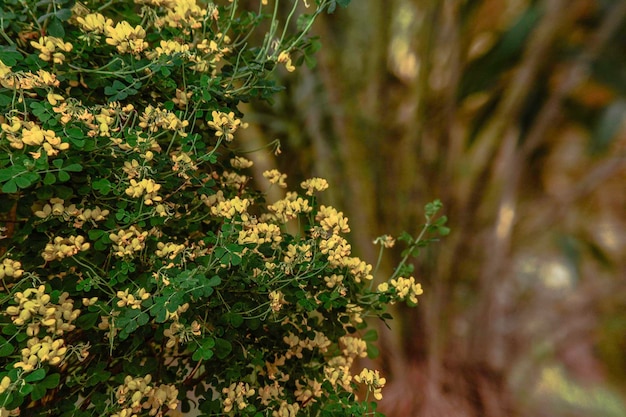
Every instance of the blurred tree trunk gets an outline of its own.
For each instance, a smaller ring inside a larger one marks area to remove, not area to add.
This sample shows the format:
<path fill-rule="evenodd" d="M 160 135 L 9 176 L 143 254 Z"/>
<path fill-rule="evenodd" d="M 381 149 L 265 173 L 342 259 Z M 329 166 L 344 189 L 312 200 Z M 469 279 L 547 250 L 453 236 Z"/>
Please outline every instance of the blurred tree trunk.
<path fill-rule="evenodd" d="M 283 125 L 266 126 L 266 135 L 284 137 L 285 152 L 301 157 L 284 168 L 297 177 L 314 174 L 327 178 L 335 189 L 330 201 L 349 214 L 354 251 L 373 264 L 377 260 L 372 240 L 383 233 L 417 232 L 422 224 L 424 203 L 440 197 L 451 221 L 452 235 L 425 251 L 416 264 L 416 277 L 426 287 L 417 310 L 402 310 L 390 333 L 381 326 L 382 361 L 389 383 L 381 408 L 391 416 L 511 416 L 525 413 L 510 393 L 521 399 L 525 381 L 531 383 L 539 376 L 531 370 L 519 376 L 514 365 L 536 360 L 529 351 L 545 342 L 556 352 L 569 352 L 575 338 L 589 338 L 598 317 L 583 315 L 579 308 L 593 309 L 608 292 L 624 292 L 624 283 L 609 279 L 600 290 L 588 277 L 603 273 L 597 262 L 600 256 L 623 278 L 626 244 L 623 239 L 611 247 L 589 224 L 609 224 L 616 234 L 625 231 L 626 196 L 616 177 L 625 171 L 626 136 L 623 123 L 608 124 L 612 134 L 597 135 L 592 129 L 608 119 L 603 109 L 618 101 L 624 91 L 598 80 L 601 54 L 625 32 L 626 1 L 562 0 L 524 1 L 393 0 L 375 1 L 354 0 L 348 8 L 315 22 L 323 45 L 316 70 L 302 70 L 298 78 L 288 78 L 288 93 L 273 111 L 294 116 Z M 569 271 L 569 300 L 555 302 L 547 280 L 540 267 L 528 282 L 524 272 L 537 263 Z M 599 367 L 590 349 L 576 349 L 579 360 Z M 381 277 L 387 275 L 397 251 L 383 263 Z M 595 146 L 604 146 L 601 153 L 588 152 Z M 603 209 L 590 211 L 589 204 Z"/>

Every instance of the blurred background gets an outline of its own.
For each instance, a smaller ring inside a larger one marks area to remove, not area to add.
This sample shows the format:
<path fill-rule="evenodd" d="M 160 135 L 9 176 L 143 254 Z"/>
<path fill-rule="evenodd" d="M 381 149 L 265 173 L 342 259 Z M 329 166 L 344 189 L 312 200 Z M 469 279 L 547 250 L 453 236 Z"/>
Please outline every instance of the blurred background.
<path fill-rule="evenodd" d="M 282 74 L 279 83 L 287 87 L 271 106 L 253 102 L 245 111 L 251 126 L 245 133 L 242 146 L 253 150 L 280 138 L 282 155 L 276 157 L 270 152 L 256 154 L 258 171 L 276 167 L 289 174 L 292 189 L 305 177 L 322 176 L 332 184 L 322 203 L 335 205 L 349 216 L 354 253 L 375 264 L 378 253 L 372 239 L 383 234 L 418 233 L 423 222 L 423 205 L 437 197 L 442 200 L 452 233 L 423 252 L 415 262 L 416 276 L 426 290 L 417 309 L 398 308 L 390 330 L 379 324 L 381 356 L 378 360 L 388 382 L 380 408 L 390 417 L 504 417 L 622 417 L 626 415 L 626 8 L 625 0 L 353 0 L 349 7 L 320 18 L 313 27 L 322 44 L 315 67 Z M 388 275 L 402 248 L 386 253 L 380 278 Z"/>

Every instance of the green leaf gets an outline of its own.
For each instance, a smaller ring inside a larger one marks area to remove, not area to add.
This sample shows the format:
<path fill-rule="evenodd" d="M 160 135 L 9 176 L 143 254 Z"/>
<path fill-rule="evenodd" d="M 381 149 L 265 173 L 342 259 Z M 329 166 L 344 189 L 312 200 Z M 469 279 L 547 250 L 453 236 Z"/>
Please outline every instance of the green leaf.
<path fill-rule="evenodd" d="M 192 357 L 194 360 L 198 361 L 201 359 L 207 360 L 213 357 L 214 353 L 212 349 L 215 345 L 215 340 L 211 337 L 202 340 L 199 347 L 194 353 Z"/>
<path fill-rule="evenodd" d="M 89 329 L 95 326 L 97 322 L 100 317 L 100 313 L 86 313 L 88 314 L 83 314 L 78 317 L 76 321 L 76 325 L 82 329 Z"/>
<path fill-rule="evenodd" d="M 4 182 L 13 178 L 14 174 L 14 168 L 12 167 L 8 168 L 5 168 L 0 170 L 0 182 Z"/>
<path fill-rule="evenodd" d="M 50 172 L 47 172 L 44 177 L 43 182 L 44 184 L 49 185 L 56 183 L 56 179 L 55 175 Z"/>
<path fill-rule="evenodd" d="M 29 384 L 25 384 L 20 387 L 19 391 L 18 391 L 20 395 L 25 396 L 32 392 L 34 388 L 34 386 Z"/>
<path fill-rule="evenodd" d="M 443 205 L 440 200 L 439 201 L 438 199 L 425 205 L 425 216 L 429 219 L 433 217 L 443 206 Z"/>
<path fill-rule="evenodd" d="M 0 336 L 0 357 L 4 357 L 8 356 L 12 354 L 14 350 L 14 346 L 5 339 L 4 337 Z"/>
<path fill-rule="evenodd" d="M 313 56 L 309 55 L 305 55 L 304 58 L 305 63 L 308 69 L 313 69 L 316 67 L 317 63 L 317 61 Z"/>
<path fill-rule="evenodd" d="M 376 330 L 374 329 L 370 329 L 360 338 L 363 340 L 367 342 L 372 342 L 377 340 L 378 339 L 378 335 Z"/>
<path fill-rule="evenodd" d="M 6 335 L 12 336 L 16 334 L 18 331 L 18 327 L 13 324 L 8 324 L 3 327 L 2 328 L 2 333 Z"/>
<path fill-rule="evenodd" d="M 5 183 L 2 188 L 2 192 L 6 194 L 11 194 L 16 193 L 18 188 L 15 179 L 11 179 Z"/>
<path fill-rule="evenodd" d="M 241 264 L 242 260 L 242 257 L 235 253 L 233 253 L 230 258 L 230 262 L 233 266 L 237 266 Z"/>
<path fill-rule="evenodd" d="M 67 21 L 71 17 L 72 13 L 71 9 L 63 8 L 64 9 L 60 9 L 55 13 L 55 17 L 56 17 L 61 21 Z"/>
<path fill-rule="evenodd" d="M 102 195 L 106 195 L 111 191 L 112 187 L 111 183 L 106 179 L 102 178 L 98 180 L 93 182 L 92 185 L 93 189 L 98 190 L 99 190 Z"/>
<path fill-rule="evenodd" d="M 308 311 L 314 311 L 317 307 L 316 303 L 306 298 L 302 298 L 298 299 L 297 303 Z"/>
<path fill-rule="evenodd" d="M 367 343 L 367 354 L 368 358 L 373 359 L 377 358 L 379 356 L 380 352 L 378 348 L 374 345 L 370 343 Z"/>
<path fill-rule="evenodd" d="M 444 236 L 445 236 L 449 235 L 450 231 L 450 228 L 444 226 L 440 226 L 439 228 L 438 226 L 438 231 L 439 235 Z"/>
<path fill-rule="evenodd" d="M 72 138 L 81 139 L 85 137 L 84 132 L 79 128 L 75 127 L 71 127 L 71 128 L 66 129 L 66 135 Z"/>
<path fill-rule="evenodd" d="M 296 24 L 298 30 L 303 30 L 310 25 L 313 20 L 315 19 L 315 15 L 305 14 L 303 14 L 298 17 Z"/>
<path fill-rule="evenodd" d="M 126 87 L 126 85 L 120 81 L 119 80 L 115 80 L 112 84 L 113 85 L 105 87 L 105 94 L 108 95 L 113 95 L 120 91 L 120 90 L 124 90 Z"/>
<path fill-rule="evenodd" d="M 43 386 L 46 388 L 51 389 L 55 388 L 59 385 L 60 381 L 60 374 L 56 373 L 55 374 L 51 374 L 46 377 L 39 385 Z"/>
<path fill-rule="evenodd" d="M 97 229 L 90 229 L 88 233 L 89 239 L 94 241 L 100 239 L 103 235 L 107 234 L 107 232 L 103 230 Z"/>
<path fill-rule="evenodd" d="M 14 180 L 16 184 L 19 188 L 23 189 L 27 188 L 32 184 L 28 177 L 24 176 L 19 176 L 14 179 Z"/>
<path fill-rule="evenodd" d="M 137 323 L 141 326 L 146 325 L 149 321 L 149 315 L 144 312 L 141 313 L 141 314 L 137 316 Z"/>
<path fill-rule="evenodd" d="M 47 30 L 48 35 L 53 36 L 59 38 L 64 38 L 65 34 L 65 30 L 64 29 L 61 21 L 58 17 L 54 16 L 52 17 L 51 17 L 48 25 Z"/>
<path fill-rule="evenodd" d="M 0 404 L 7 405 L 13 401 L 13 396 L 11 392 L 7 391 L 3 392 L 5 393 L 0 394 Z"/>
<path fill-rule="evenodd" d="M 59 169 L 61 169 L 62 168 L 64 163 L 63 159 L 54 159 L 52 162 L 53 166 Z"/>
<path fill-rule="evenodd" d="M 228 341 L 227 340 L 219 338 L 215 340 L 215 350 L 216 356 L 220 359 L 225 359 L 232 351 L 232 344 Z"/>
<path fill-rule="evenodd" d="M 238 327 L 242 325 L 244 321 L 244 318 L 239 314 L 234 312 L 230 312 L 226 314 L 226 318 L 229 323 L 234 327 Z"/>
<path fill-rule="evenodd" d="M 4 47 L 0 52 L 0 59 L 4 64 L 8 66 L 12 66 L 16 65 L 18 61 L 22 60 L 23 58 L 22 54 L 12 49 L 15 48 L 10 46 L 11 49 L 8 49 L 9 47 Z"/>
<path fill-rule="evenodd" d="M 13 99 L 12 96 L 3 94 L 0 94 L 0 106 L 3 107 L 8 106 L 12 103 Z"/>
<path fill-rule="evenodd" d="M 46 374 L 46 373 L 45 369 L 41 368 L 40 368 L 26 375 L 26 376 L 23 381 L 30 382 L 34 382 L 39 381 L 45 378 Z"/>
<path fill-rule="evenodd" d="M 47 392 L 46 388 L 39 384 L 34 386 L 33 385 L 33 389 L 30 395 L 32 401 L 37 401 L 43 398 Z"/>
<path fill-rule="evenodd" d="M 69 181 L 71 177 L 70 176 L 67 172 L 62 170 L 58 172 L 58 177 L 59 181 L 64 182 Z"/>
<path fill-rule="evenodd" d="M 205 285 L 210 287 L 214 287 L 220 285 L 221 283 L 221 279 L 219 276 L 215 275 L 209 279 L 206 283 Z"/>
<path fill-rule="evenodd" d="M 71 163 L 73 164 L 66 165 L 63 169 L 63 170 L 71 172 L 81 172 L 83 168 L 80 164 L 76 163 Z"/>
<path fill-rule="evenodd" d="M 153 313 L 155 316 L 155 321 L 158 323 L 164 323 L 167 319 L 167 309 L 165 308 L 161 308 L 157 309 L 153 309 Z"/>

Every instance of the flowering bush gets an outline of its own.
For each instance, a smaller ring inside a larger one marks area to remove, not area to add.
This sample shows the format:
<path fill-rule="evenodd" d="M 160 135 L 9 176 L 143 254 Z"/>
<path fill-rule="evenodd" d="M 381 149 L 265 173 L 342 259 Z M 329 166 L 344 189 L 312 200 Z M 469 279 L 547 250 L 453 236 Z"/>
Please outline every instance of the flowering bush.
<path fill-rule="evenodd" d="M 318 177 L 300 183 L 300 192 L 288 192 L 283 200 L 268 202 L 248 184 L 251 163 L 230 144 L 245 125 L 236 105 L 255 98 L 267 99 L 278 90 L 269 76 L 278 66 L 290 71 L 303 61 L 310 62 L 319 42 L 306 36 L 316 16 L 347 4 L 347 0 L 292 1 L 288 21 L 278 24 L 278 2 L 261 1 L 256 12 L 245 10 L 234 0 L 213 3 L 190 0 L 124 0 L 75 2 L 68 0 L 6 0 L 0 14 L 0 123 L 0 212 L 3 238 L 0 242 L 0 415 L 127 416 L 181 415 L 192 408 L 202 415 L 288 416 L 303 415 L 361 415 L 374 410 L 385 380 L 377 370 L 355 369 L 357 359 L 375 355 L 375 334 L 363 320 L 370 315 L 386 319 L 385 305 L 401 300 L 415 306 L 422 291 L 405 260 L 426 242 L 423 233 L 445 232 L 445 217 L 434 219 L 440 203 L 427 205 L 427 223 L 418 240 L 405 235 L 409 247 L 391 279 L 372 290 L 373 267 L 351 254 L 348 220 L 335 208 L 317 204 L 317 195 L 329 186 Z M 264 175 L 275 187 L 286 187 L 285 175 L 272 170 Z M 285 224 L 298 221 L 299 234 L 287 234 Z M 387 236 L 378 240 L 382 248 L 394 244 Z"/>

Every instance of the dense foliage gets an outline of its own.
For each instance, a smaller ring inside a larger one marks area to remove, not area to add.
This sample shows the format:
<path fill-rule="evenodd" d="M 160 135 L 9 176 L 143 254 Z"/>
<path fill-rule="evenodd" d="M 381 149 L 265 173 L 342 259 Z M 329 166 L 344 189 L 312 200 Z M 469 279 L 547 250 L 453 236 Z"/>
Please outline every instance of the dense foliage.
<path fill-rule="evenodd" d="M 407 237 L 407 256 L 389 280 L 373 288 L 373 267 L 350 253 L 348 220 L 337 209 L 317 203 L 317 195 L 329 186 L 323 178 L 311 178 L 280 200 L 269 202 L 249 185 L 251 161 L 237 152 L 236 132 L 246 127 L 236 105 L 252 99 L 267 99 L 278 90 L 269 76 L 278 66 L 292 72 L 300 62 L 310 62 L 319 42 L 306 36 L 316 16 L 347 4 L 345 0 L 290 1 L 289 21 L 277 21 L 278 2 L 261 1 L 256 12 L 241 9 L 237 1 L 149 0 L 97 2 L 7 0 L 1 10 L 0 79 L 0 214 L 4 225 L 0 245 L 0 305 L 0 414 L 87 416 L 179 415 L 193 408 L 203 415 L 360 415 L 374 411 L 386 380 L 375 370 L 355 366 L 359 358 L 376 355 L 375 332 L 367 329 L 366 316 L 386 317 L 385 304 L 402 301 L 414 306 L 421 291 L 406 260 L 435 233 L 446 233 L 445 217 L 435 218 L 439 202 L 426 206 L 427 223 L 420 238 Z M 272 186 L 286 188 L 286 176 L 275 170 L 263 174 Z M 383 247 L 393 245 L 393 239 L 384 236 L 376 241 Z M 298 234 L 285 233 L 289 222 L 297 224 Z"/>

